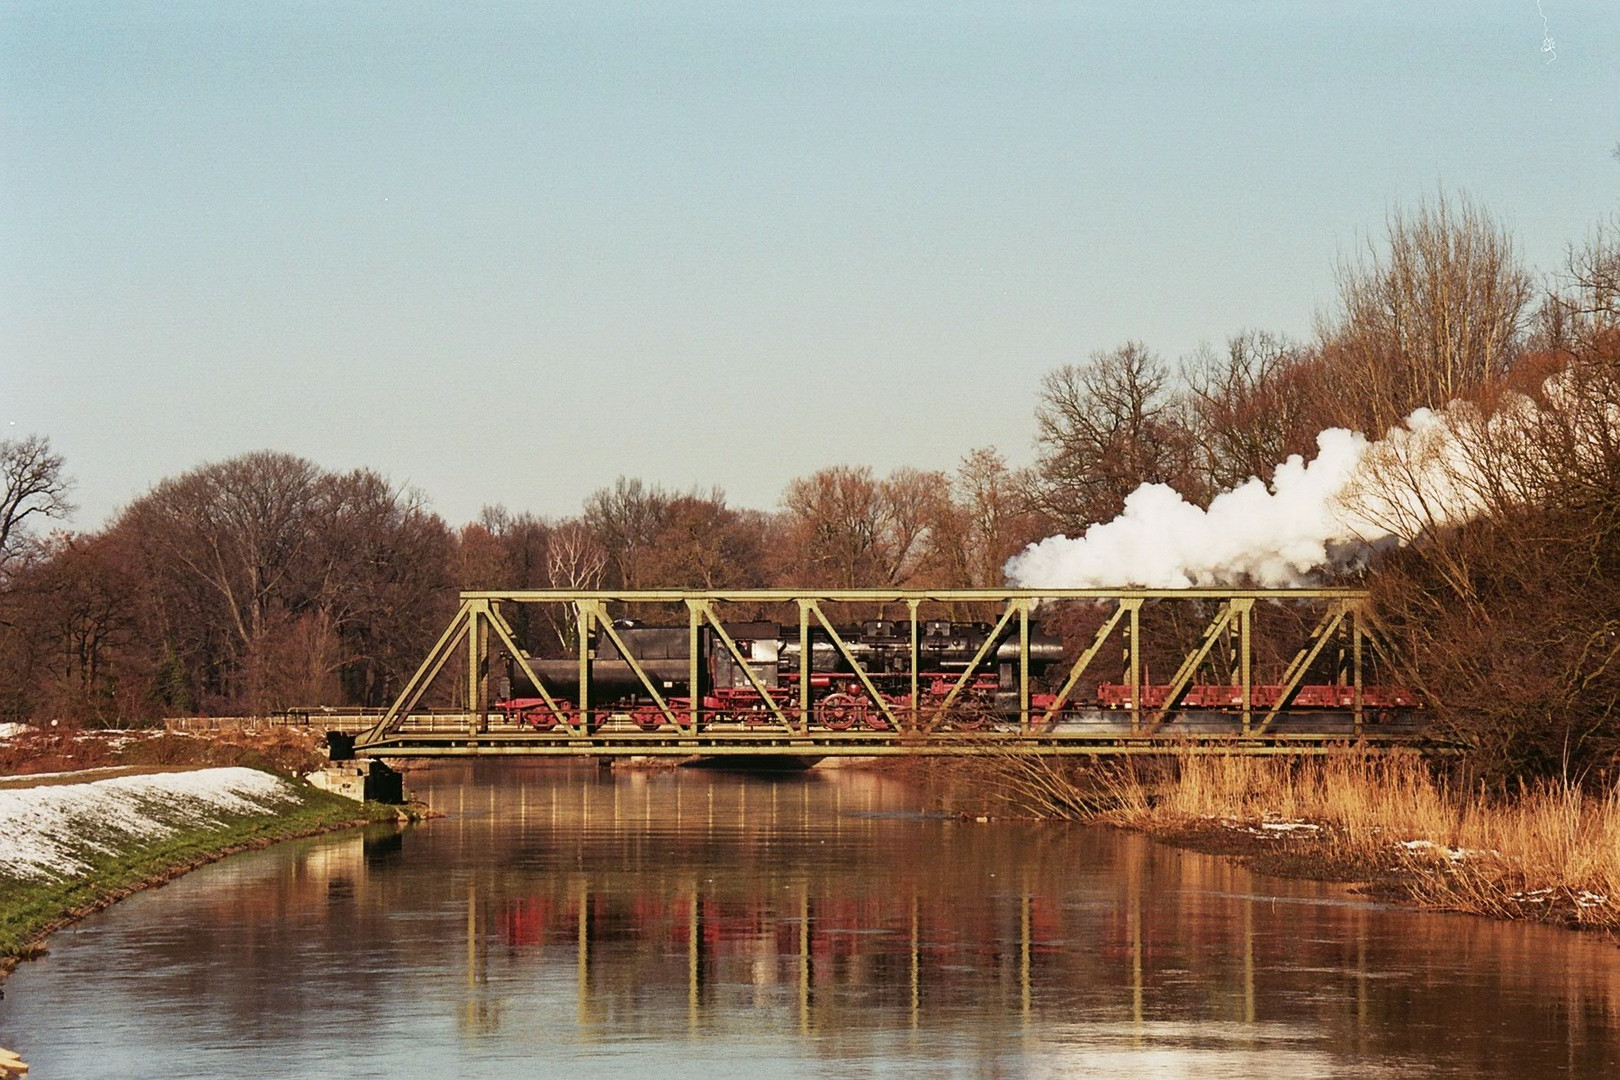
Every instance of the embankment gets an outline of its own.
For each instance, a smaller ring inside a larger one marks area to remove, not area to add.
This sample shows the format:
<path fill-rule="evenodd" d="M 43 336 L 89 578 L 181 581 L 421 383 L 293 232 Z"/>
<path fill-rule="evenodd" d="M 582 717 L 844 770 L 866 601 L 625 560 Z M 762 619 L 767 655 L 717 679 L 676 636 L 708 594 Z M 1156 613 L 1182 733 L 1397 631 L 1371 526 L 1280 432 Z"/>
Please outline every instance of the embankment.
<path fill-rule="evenodd" d="M 1349 752 L 1324 758 L 1191 757 L 1150 762 L 1072 764 L 1058 759 L 1008 758 L 982 762 L 974 782 L 984 812 L 1001 815 L 1080 819 L 1135 829 L 1177 846 L 1240 857 L 1267 874 L 1349 882 L 1366 892 L 1427 907 L 1508 919 L 1531 919 L 1582 928 L 1620 930 L 1620 787 L 1594 792 L 1572 784 L 1547 783 L 1498 792 L 1462 790 L 1414 756 L 1383 757 Z"/>
<path fill-rule="evenodd" d="M 143 772 L 86 781 L 72 775 L 32 776 L 0 781 L 0 976 L 20 960 L 41 953 L 46 935 L 137 890 L 156 885 L 226 855 L 280 841 L 399 817 L 396 808 L 365 805 L 254 769 L 235 767 Z"/>

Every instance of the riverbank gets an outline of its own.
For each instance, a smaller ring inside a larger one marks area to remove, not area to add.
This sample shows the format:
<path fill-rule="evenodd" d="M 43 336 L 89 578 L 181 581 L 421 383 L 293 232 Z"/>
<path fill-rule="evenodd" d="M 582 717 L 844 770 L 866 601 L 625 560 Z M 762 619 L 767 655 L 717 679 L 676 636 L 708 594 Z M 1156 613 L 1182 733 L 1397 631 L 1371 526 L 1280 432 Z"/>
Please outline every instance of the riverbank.
<path fill-rule="evenodd" d="M 83 781 L 70 776 L 12 777 L 0 782 L 0 977 L 22 960 L 42 953 L 47 935 L 136 891 L 164 883 L 192 869 L 234 853 L 282 841 L 382 821 L 400 820 L 398 808 L 357 803 L 272 774 L 242 767 L 137 772 Z"/>
<path fill-rule="evenodd" d="M 26 724 L 0 724 L 0 776 L 77 771 L 103 767 L 242 766 L 298 776 L 319 767 L 326 759 L 323 730 L 305 726 L 234 727 L 215 731 L 174 731 L 162 727 L 126 729 L 84 729 L 72 727 L 42 727 Z"/>
<path fill-rule="evenodd" d="M 1014 816 L 1081 819 L 1133 829 L 1175 846 L 1238 857 L 1262 872 L 1280 876 L 1349 882 L 1362 891 L 1427 907 L 1505 919 L 1527 919 L 1586 929 L 1620 930 L 1620 788 L 1599 795 L 1562 783 L 1527 786 L 1513 794 L 1457 791 L 1415 756 L 1381 757 L 1348 753 L 1324 758 L 1195 757 L 1146 763 L 1076 765 L 1045 759 L 997 759 L 980 773 L 988 812 Z"/>

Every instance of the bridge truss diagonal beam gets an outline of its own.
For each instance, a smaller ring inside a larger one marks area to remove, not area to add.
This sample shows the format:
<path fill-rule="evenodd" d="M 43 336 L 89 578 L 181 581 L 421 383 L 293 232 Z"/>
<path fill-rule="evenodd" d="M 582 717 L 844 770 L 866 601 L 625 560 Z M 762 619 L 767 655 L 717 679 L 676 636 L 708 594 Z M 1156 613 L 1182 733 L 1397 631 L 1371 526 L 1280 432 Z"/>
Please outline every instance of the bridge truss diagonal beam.
<path fill-rule="evenodd" d="M 528 678 L 537 690 L 554 720 L 569 728 L 574 726 L 573 722 L 532 667 L 532 657 L 517 644 L 513 629 L 501 613 L 492 606 L 488 610 L 489 621 L 500 642 L 518 666 L 520 671 Z"/>
<path fill-rule="evenodd" d="M 782 727 L 789 729 L 794 728 L 768 689 L 759 678 L 755 671 L 751 657 L 745 657 L 736 642 L 715 613 L 712 605 L 705 601 L 689 600 L 688 604 L 715 633 L 753 688 L 760 696 L 763 703 Z M 689 656 L 693 658 L 694 666 L 699 653 L 696 631 L 698 624 L 694 624 L 693 633 L 689 643 Z M 801 726 L 807 721 L 801 718 Z M 694 712 L 694 728 L 696 723 Z"/>
<path fill-rule="evenodd" d="M 409 712 L 417 706 L 429 686 L 443 669 L 450 657 L 468 634 L 469 626 L 468 613 L 474 601 L 464 598 L 456 614 L 391 705 L 372 728 L 360 736 L 359 742 L 375 740 L 397 726 Z"/>
<path fill-rule="evenodd" d="M 1185 657 L 1181 665 L 1173 677 L 1163 705 L 1150 722 L 1147 730 L 1151 733 L 1157 731 L 1176 710 L 1179 703 L 1204 660 L 1235 620 L 1247 615 L 1253 604 L 1253 598 L 1234 596 L 1223 603 L 1209 624 L 1196 650 Z"/>
<path fill-rule="evenodd" d="M 1076 660 L 1068 676 L 1042 717 L 1042 727 L 1051 725 L 1078 685 L 1081 679 L 1114 631 L 1127 615 L 1135 617 L 1140 610 L 1143 601 L 1139 599 L 1121 599 L 1113 613 L 1098 630 L 1091 644 Z"/>
<path fill-rule="evenodd" d="M 1275 701 L 1257 727 L 1259 733 L 1267 732 L 1280 712 L 1294 699 L 1305 675 L 1342 624 L 1351 609 L 1341 600 L 1330 604 L 1311 633 L 1306 643 L 1291 661 L 1284 674 L 1282 687 Z"/>
<path fill-rule="evenodd" d="M 999 641 L 1014 616 L 1024 609 L 1017 598 L 1012 598 L 1008 602 L 1000 617 L 975 654 L 936 709 L 934 719 L 936 723 L 948 712 L 971 681 L 986 657 L 995 650 Z"/>
<path fill-rule="evenodd" d="M 595 752 L 601 723 L 640 723 L 652 712 L 648 736 L 696 746 L 708 715 L 742 725 L 744 713 L 727 711 L 743 700 L 750 734 L 805 744 L 826 737 L 815 707 L 830 683 L 859 684 L 871 710 L 870 740 L 972 737 L 973 712 L 955 718 L 965 702 L 987 701 L 987 672 L 995 670 L 997 735 L 1072 735 L 1076 715 L 1130 717 L 1128 736 L 1154 742 L 1202 734 L 1178 721 L 1215 701 L 1242 722 L 1231 734 L 1265 741 L 1296 737 L 1303 729 L 1294 721 L 1276 729 L 1336 641 L 1333 701 L 1353 702 L 1354 736 L 1363 734 L 1365 661 L 1395 670 L 1394 652 L 1372 617 L 1362 589 L 781 590 L 484 590 L 464 592 L 455 615 L 390 706 L 357 739 L 356 748 L 403 747 L 406 721 L 428 716 L 435 731 L 457 716 L 463 738 L 508 752 L 525 744 L 491 729 L 489 690 L 493 648 L 508 659 L 510 673 L 532 684 L 548 728 L 531 733 L 537 747 L 542 735 L 567 736 L 579 752 Z M 1259 605 L 1320 604 L 1321 617 L 1257 709 L 1253 631 Z M 721 614 L 724 605 L 797 612 L 797 627 L 777 622 L 779 649 L 799 648 L 795 696 L 790 653 L 779 652 L 779 669 L 762 671 L 757 644 L 746 648 Z M 1149 686 L 1143 626 L 1152 626 L 1155 663 L 1165 658 L 1164 627 L 1192 629 L 1176 617 L 1145 618 L 1155 605 L 1180 602 L 1215 607 L 1193 645 L 1173 645 L 1175 672 L 1168 685 Z M 1050 630 L 1042 630 L 1039 682 L 1031 661 L 1036 617 L 1049 629 L 1048 606 L 1065 601 L 1097 605 L 1100 619 L 1086 644 L 1057 652 Z M 507 612 L 513 605 L 552 605 L 565 659 L 539 659 L 527 651 Z M 976 634 L 946 665 L 925 658 L 921 633 L 927 617 L 957 618 L 963 609 L 983 612 Z M 673 652 L 637 655 L 638 642 L 614 620 L 652 608 L 652 620 L 682 618 L 686 663 Z M 885 605 L 903 605 L 908 626 L 875 639 L 852 636 L 827 605 L 865 605 L 883 616 Z M 427 692 L 461 650 L 465 650 L 465 709 L 456 714 Z M 1123 682 L 1080 692 L 1110 642 L 1124 637 Z M 719 699 L 705 698 L 706 657 L 735 665 L 734 681 Z M 597 644 L 613 664 L 609 683 L 596 688 Z M 862 656 L 877 656 L 871 641 L 880 641 L 893 661 L 869 670 Z M 1232 694 L 1211 693 L 1212 686 L 1228 684 Z M 823 670 L 817 651 L 838 665 Z M 441 703 L 423 713 L 425 699 Z M 739 735 L 735 753 L 750 743 Z"/>
<path fill-rule="evenodd" d="M 581 601 L 582 611 L 588 607 L 593 619 L 617 649 L 621 658 L 631 670 L 666 719 L 672 724 L 677 723 L 674 713 L 640 662 L 634 655 L 607 615 L 600 602 Z"/>
<path fill-rule="evenodd" d="M 842 658 L 850 665 L 851 670 L 866 691 L 873 703 L 879 710 L 893 729 L 897 730 L 901 727 L 895 715 L 863 666 L 855 657 L 848 644 L 835 628 L 823 612 L 815 599 L 800 599 L 800 604 L 806 607 L 819 623 Z M 809 651 L 812 643 L 807 637 L 801 644 L 801 651 Z"/>

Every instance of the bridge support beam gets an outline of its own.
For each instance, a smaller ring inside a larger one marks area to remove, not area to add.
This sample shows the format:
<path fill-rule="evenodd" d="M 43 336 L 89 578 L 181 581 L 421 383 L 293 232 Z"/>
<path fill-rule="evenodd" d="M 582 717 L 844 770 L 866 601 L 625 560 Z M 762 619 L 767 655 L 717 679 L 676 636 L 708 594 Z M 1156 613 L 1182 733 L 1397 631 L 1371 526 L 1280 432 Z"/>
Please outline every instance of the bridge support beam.
<path fill-rule="evenodd" d="M 444 726 L 456 715 L 461 749 L 475 753 L 552 752 L 553 742 L 575 753 L 779 753 L 807 757 L 860 753 L 927 752 L 927 740 L 986 738 L 985 752 L 1095 752 L 1111 747 L 1168 747 L 1178 743 L 1269 746 L 1365 738 L 1387 726 L 1391 688 L 1375 686 L 1369 710 L 1367 666 L 1398 671 L 1358 589 L 1120 590 L 566 590 L 465 592 L 452 620 L 389 707 L 356 740 L 357 753 L 429 753 L 454 741 Z M 1257 619 L 1264 619 L 1273 656 L 1279 625 L 1292 625 L 1300 604 L 1321 610 L 1315 626 L 1285 667 L 1256 661 Z M 521 710 L 491 711 L 491 663 L 501 658 L 534 692 Z M 544 650 L 520 636 L 509 613 L 521 605 L 546 605 L 558 639 Z M 614 621 L 630 615 L 668 626 L 687 652 L 659 652 Z M 776 639 L 743 637 L 723 613 L 743 608 L 751 621 L 768 615 L 780 629 Z M 1054 623 L 1083 629 L 1061 660 L 1049 629 Z M 856 635 L 838 612 L 878 613 L 877 628 Z M 928 628 L 932 618 L 945 623 L 945 641 L 971 635 L 952 653 Z M 1175 671 L 1166 685 L 1151 684 L 1147 671 L 1169 659 Z M 841 693 L 843 713 L 817 716 L 821 701 Z M 448 670 L 459 683 L 454 693 L 429 690 Z M 889 622 L 891 606 L 903 606 L 905 627 Z M 1188 611 L 1196 613 L 1203 630 L 1189 636 Z M 731 726 L 723 739 L 709 728 L 716 718 Z M 964 612 L 985 622 L 957 622 Z M 1317 719 L 1302 728 L 1302 712 Z"/>

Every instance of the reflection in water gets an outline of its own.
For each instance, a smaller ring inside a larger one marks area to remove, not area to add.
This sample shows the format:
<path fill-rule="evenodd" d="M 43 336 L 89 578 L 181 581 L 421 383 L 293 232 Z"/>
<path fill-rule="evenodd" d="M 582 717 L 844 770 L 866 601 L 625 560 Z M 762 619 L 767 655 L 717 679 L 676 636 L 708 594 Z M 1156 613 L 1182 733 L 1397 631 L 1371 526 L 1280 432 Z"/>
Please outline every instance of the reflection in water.
<path fill-rule="evenodd" d="M 884 1071 L 993 1076 L 1100 1075 L 1608 1075 L 1620 1057 L 1620 951 L 1600 940 L 1553 930 L 1378 908 L 1331 886 L 1260 880 L 1228 862 L 1156 846 L 1130 834 L 1060 825 L 975 824 L 919 816 L 913 791 L 875 775 L 849 771 L 755 780 L 702 772 L 608 775 L 580 768 L 444 765 L 412 776 L 413 788 L 451 816 L 419 827 L 291 845 L 227 861 L 125 903 L 54 941 L 52 956 L 17 973 L 0 1008 L 0 1042 L 22 1051 L 42 1076 L 148 1075 L 154 1059 L 172 1076 L 445 1075 L 787 1075 Z"/>

